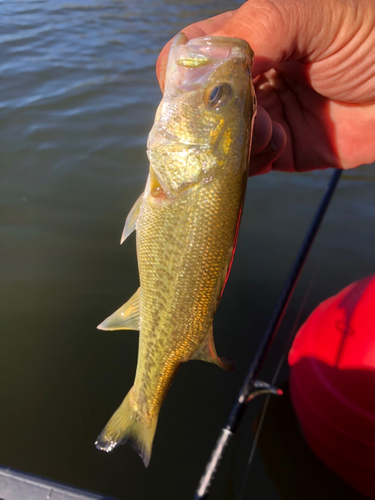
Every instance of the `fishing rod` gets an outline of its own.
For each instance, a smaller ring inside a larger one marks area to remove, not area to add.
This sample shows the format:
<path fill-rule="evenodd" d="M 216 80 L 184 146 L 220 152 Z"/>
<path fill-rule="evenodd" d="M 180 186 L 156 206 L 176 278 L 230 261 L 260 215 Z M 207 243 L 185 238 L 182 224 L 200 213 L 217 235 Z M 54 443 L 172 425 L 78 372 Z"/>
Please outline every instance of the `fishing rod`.
<path fill-rule="evenodd" d="M 194 496 L 194 500 L 201 500 L 207 498 L 216 473 L 230 441 L 236 431 L 245 411 L 248 402 L 259 394 L 282 394 L 282 392 L 269 384 L 256 380 L 262 367 L 269 349 L 277 332 L 301 272 L 335 190 L 341 174 L 341 170 L 335 170 L 329 182 L 328 186 L 300 248 L 296 258 L 288 275 L 280 296 L 249 369 L 237 398 L 228 417 L 227 421 L 220 434 Z"/>

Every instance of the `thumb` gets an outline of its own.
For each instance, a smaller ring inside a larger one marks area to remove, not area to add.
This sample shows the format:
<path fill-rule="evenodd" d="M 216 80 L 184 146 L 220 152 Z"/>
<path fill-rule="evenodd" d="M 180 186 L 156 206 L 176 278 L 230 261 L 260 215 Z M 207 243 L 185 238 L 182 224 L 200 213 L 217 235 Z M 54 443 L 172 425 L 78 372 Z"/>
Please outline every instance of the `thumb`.
<path fill-rule="evenodd" d="M 189 39 L 209 35 L 241 38 L 248 41 L 255 54 L 254 66 L 252 72 L 254 78 L 267 71 L 279 63 L 288 60 L 296 60 L 304 58 L 304 62 L 310 62 L 310 55 L 316 52 L 317 47 L 322 51 L 322 28 L 326 14 L 325 10 L 330 7 L 320 0 L 311 1 L 305 0 L 248 0 L 240 8 L 191 25 L 182 30 Z M 157 64 L 157 74 L 161 88 L 163 89 L 166 64 L 170 45 L 169 41 L 160 54 Z M 325 37 L 323 45 L 330 43 L 329 37 Z M 331 31 L 337 34 L 336 26 L 330 26 Z"/>
<path fill-rule="evenodd" d="M 264 73 L 282 61 L 298 58 L 296 51 L 296 36 L 300 22 L 296 15 L 298 2 L 265 0 L 248 0 L 223 23 L 210 32 L 210 36 L 238 37 L 247 40 L 254 52 L 255 56 L 252 74 L 254 78 Z"/>

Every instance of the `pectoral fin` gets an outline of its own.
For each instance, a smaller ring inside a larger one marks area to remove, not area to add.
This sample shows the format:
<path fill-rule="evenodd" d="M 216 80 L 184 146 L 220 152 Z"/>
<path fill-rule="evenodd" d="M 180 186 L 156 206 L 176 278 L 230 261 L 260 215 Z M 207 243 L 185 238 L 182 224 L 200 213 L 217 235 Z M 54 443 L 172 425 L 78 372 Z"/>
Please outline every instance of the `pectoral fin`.
<path fill-rule="evenodd" d="M 143 196 L 143 192 L 140 197 L 137 200 L 130 211 L 126 219 L 121 239 L 120 244 L 122 244 L 130 234 L 134 231 L 136 227 L 136 223 L 139 215 L 141 205 Z"/>
<path fill-rule="evenodd" d="M 234 361 L 229 358 L 219 358 L 216 351 L 213 338 L 213 327 L 212 324 L 207 334 L 206 338 L 191 357 L 192 360 L 200 360 L 209 362 L 217 364 L 220 367 L 228 371 L 232 371 L 234 368 Z"/>
<path fill-rule="evenodd" d="M 140 287 L 133 296 L 121 307 L 110 316 L 103 321 L 97 328 L 101 330 L 106 330 L 110 331 L 117 330 L 139 330 L 140 326 Z"/>

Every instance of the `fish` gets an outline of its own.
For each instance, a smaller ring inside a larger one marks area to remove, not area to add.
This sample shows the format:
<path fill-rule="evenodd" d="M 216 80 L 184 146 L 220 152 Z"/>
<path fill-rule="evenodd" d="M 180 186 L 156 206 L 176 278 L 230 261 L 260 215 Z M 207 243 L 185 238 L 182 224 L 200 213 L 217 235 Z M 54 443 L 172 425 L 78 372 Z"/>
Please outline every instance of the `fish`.
<path fill-rule="evenodd" d="M 145 466 L 149 465 L 159 411 L 174 377 L 181 364 L 190 360 L 205 360 L 227 370 L 233 369 L 233 360 L 218 357 L 213 340 L 213 319 L 232 265 L 246 189 L 253 123 L 256 112 L 256 100 L 251 74 L 253 52 L 248 43 L 242 39 L 210 36 L 189 40 L 182 32 L 173 39 L 167 63 L 165 90 L 147 141 L 147 150 L 150 166 L 145 190 L 135 203 L 126 220 L 121 243 L 135 230 L 140 287 L 127 302 L 97 327 L 102 330 L 140 330 L 137 366 L 134 384 L 97 439 L 96 448 L 109 452 L 119 444 L 129 443 L 141 457 Z"/>

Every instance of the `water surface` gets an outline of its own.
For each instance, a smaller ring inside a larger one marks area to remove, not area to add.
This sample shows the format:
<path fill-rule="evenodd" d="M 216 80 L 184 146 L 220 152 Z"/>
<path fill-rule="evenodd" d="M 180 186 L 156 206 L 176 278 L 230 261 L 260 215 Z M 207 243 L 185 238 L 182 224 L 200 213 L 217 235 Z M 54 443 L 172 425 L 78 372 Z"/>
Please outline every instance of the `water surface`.
<path fill-rule="evenodd" d="M 94 449 L 95 438 L 132 384 L 136 364 L 137 332 L 98 332 L 95 326 L 124 302 L 138 287 L 134 235 L 121 248 L 119 241 L 125 217 L 144 186 L 148 168 L 145 145 L 160 95 L 154 69 L 156 58 L 164 43 L 187 24 L 236 7 L 239 2 L 190 0 L 182 5 L 170 0 L 30 1 L 0 2 L 0 191 L 1 277 L 0 300 L 1 325 L 0 356 L 0 463 L 124 499 L 172 498 L 187 499 L 191 497 L 277 299 L 284 280 L 331 173 L 321 172 L 295 175 L 275 173 L 250 180 L 236 259 L 214 326 L 218 353 L 236 358 L 236 371 L 230 375 L 208 364 L 193 361 L 182 366 L 164 404 L 159 421 L 151 464 L 147 472 L 131 447 L 122 447 L 108 455 Z M 310 257 L 263 375 L 269 380 L 311 280 L 315 277 L 302 320 L 317 304 L 346 285 L 374 271 L 375 171 L 370 165 L 345 174 Z M 252 423 L 260 407 L 260 400 L 250 407 L 212 492 L 216 500 L 235 498 L 241 484 L 252 439 Z M 246 497 L 269 500 L 280 498 L 258 454 L 246 485 Z M 279 381 L 287 379 L 286 368 Z"/>

